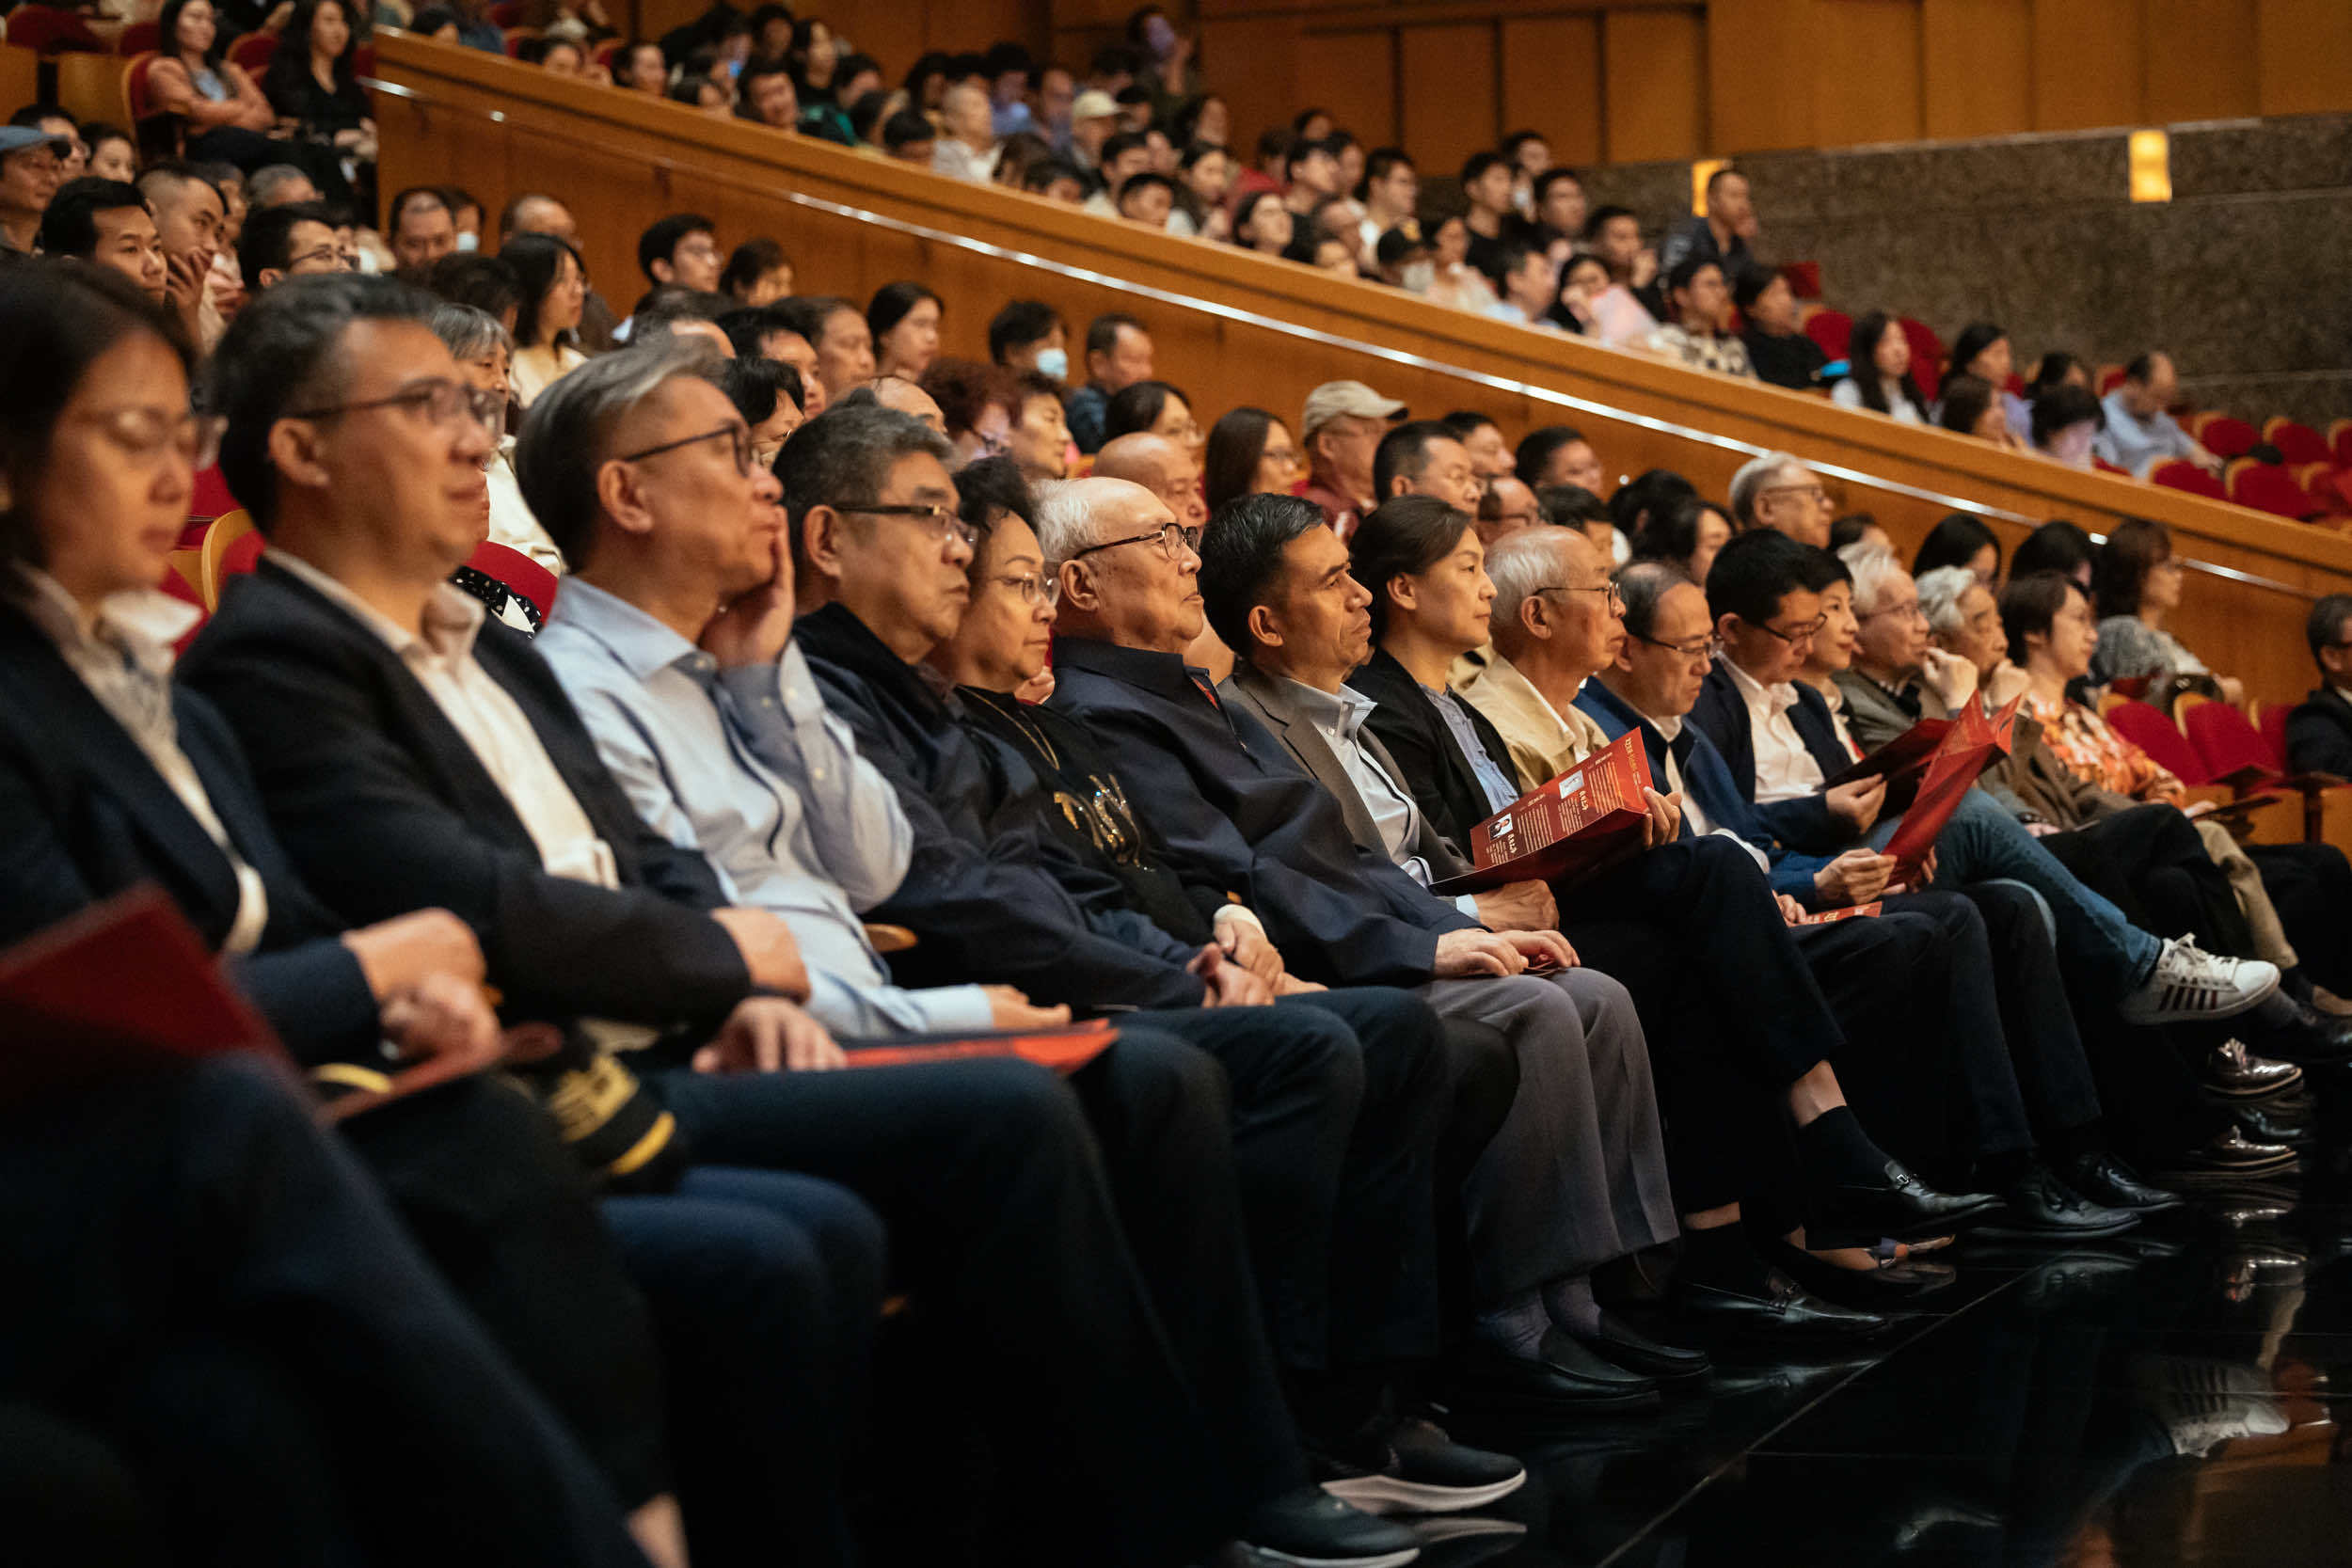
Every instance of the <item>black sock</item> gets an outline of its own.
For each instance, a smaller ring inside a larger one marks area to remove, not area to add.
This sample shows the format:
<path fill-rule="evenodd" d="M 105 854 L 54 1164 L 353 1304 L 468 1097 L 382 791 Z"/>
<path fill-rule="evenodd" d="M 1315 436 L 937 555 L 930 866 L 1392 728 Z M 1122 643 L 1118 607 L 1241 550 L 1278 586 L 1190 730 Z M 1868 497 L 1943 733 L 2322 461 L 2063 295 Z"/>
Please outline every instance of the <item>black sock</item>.
<path fill-rule="evenodd" d="M 1872 1142 L 1848 1106 L 1839 1106 L 1829 1110 L 1797 1131 L 1799 1148 L 1817 1177 L 1835 1184 L 1876 1185 L 1882 1182 L 1891 1158 Z"/>
<path fill-rule="evenodd" d="M 2108 1152 L 2103 1118 L 2095 1118 L 2077 1127 L 2058 1130 L 2043 1139 L 2043 1148 L 2046 1156 L 2055 1164 L 2065 1165 L 2096 1158 Z"/>
<path fill-rule="evenodd" d="M 1685 1283 L 1752 1292 L 1761 1289 L 1768 1267 L 1754 1250 L 1743 1224 L 1736 1221 L 1728 1225 L 1701 1229 L 1686 1227 L 1681 1232 L 1677 1276 Z"/>
<path fill-rule="evenodd" d="M 1995 1193 L 2005 1192 L 2026 1175 L 2034 1163 L 2034 1152 L 2028 1148 L 1981 1156 L 1977 1164 L 1979 1183 L 1983 1189 Z"/>

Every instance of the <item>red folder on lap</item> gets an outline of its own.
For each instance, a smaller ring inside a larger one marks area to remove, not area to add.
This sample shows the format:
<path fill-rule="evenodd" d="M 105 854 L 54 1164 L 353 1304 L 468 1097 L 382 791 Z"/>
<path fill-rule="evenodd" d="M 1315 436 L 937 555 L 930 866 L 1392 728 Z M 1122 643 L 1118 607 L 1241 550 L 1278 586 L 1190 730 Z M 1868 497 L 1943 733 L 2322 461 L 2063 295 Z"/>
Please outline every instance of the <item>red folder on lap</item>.
<path fill-rule="evenodd" d="M 845 1045 L 846 1065 L 854 1069 L 945 1061 L 1015 1056 L 1040 1064 L 1066 1076 L 1091 1061 L 1118 1038 L 1118 1030 L 1106 1020 L 1094 1020 L 1058 1028 L 992 1033 L 954 1038 L 915 1037 L 901 1042 Z"/>
<path fill-rule="evenodd" d="M 1641 849 L 1649 812 L 1646 792 L 1654 785 L 1640 731 L 1630 731 L 1471 829 L 1472 870 L 1432 884 L 1431 892 L 1451 896 L 1528 880 L 1572 884 Z"/>
<path fill-rule="evenodd" d="M 1927 766 L 1915 797 L 1883 850 L 1898 861 L 1892 879 L 1905 884 L 1915 879 L 1942 831 L 1982 771 L 1997 758 L 2009 753 L 2020 696 L 1989 721 L 1972 701 L 1951 724 Z"/>
<path fill-rule="evenodd" d="M 1927 719 L 1825 781 L 1825 787 L 1836 787 L 1866 778 L 1883 776 L 1887 782 L 1887 795 L 1880 809 L 1883 815 L 1899 814 L 1908 807 L 1932 757 L 1952 726 L 1952 721 Z"/>

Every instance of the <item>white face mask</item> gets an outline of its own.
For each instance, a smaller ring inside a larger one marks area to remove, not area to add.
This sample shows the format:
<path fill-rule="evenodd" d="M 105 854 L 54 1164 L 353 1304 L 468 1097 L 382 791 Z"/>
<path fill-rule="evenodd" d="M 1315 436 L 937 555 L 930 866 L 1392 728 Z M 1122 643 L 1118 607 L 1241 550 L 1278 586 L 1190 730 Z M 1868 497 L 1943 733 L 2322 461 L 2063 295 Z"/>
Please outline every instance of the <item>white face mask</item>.
<path fill-rule="evenodd" d="M 1419 293 L 1427 292 L 1434 282 L 1436 274 L 1435 262 L 1422 261 L 1409 264 L 1403 269 L 1402 276 L 1403 286 L 1409 292 Z"/>
<path fill-rule="evenodd" d="M 1057 382 L 1066 381 L 1069 371 L 1069 361 L 1066 348 L 1050 348 L 1040 351 L 1036 358 L 1036 368 L 1039 372 Z"/>
<path fill-rule="evenodd" d="M 480 236 L 476 233 L 469 231 L 460 231 L 455 238 L 455 249 L 462 253 L 472 253 L 479 249 Z"/>

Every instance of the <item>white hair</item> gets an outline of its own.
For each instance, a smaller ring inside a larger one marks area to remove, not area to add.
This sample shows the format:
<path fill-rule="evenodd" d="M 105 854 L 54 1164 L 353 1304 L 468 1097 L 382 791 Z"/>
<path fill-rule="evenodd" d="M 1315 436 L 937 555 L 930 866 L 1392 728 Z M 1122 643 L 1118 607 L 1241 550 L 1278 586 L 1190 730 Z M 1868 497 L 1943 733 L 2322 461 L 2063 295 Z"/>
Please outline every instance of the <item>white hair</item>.
<path fill-rule="evenodd" d="M 1735 473 L 1729 486 L 1728 499 L 1734 519 L 1742 526 L 1752 526 L 1756 520 L 1756 503 L 1761 490 L 1785 468 L 1805 467 L 1802 460 L 1788 452 L 1774 451 L 1753 459 Z"/>
<path fill-rule="evenodd" d="M 1522 605 L 1543 589 L 1557 586 L 1564 552 L 1574 531 L 1542 526 L 1517 530 L 1497 542 L 1486 558 L 1486 569 L 1497 591 L 1489 614 L 1489 630 L 1497 641 L 1518 641 Z"/>
<path fill-rule="evenodd" d="M 1033 527 L 1039 540 L 1045 572 L 1050 576 L 1075 552 L 1093 542 L 1094 521 L 1085 497 L 1082 482 L 1071 480 L 1041 481 L 1033 486 L 1034 517 Z"/>
<path fill-rule="evenodd" d="M 1980 586 L 1976 575 L 1966 567 L 1955 565 L 1936 568 L 1920 576 L 1916 580 L 1919 602 L 1932 631 L 1940 635 L 1951 635 L 1961 630 L 1965 623 L 1959 606 L 1968 591 Z"/>
<path fill-rule="evenodd" d="M 1855 606 L 1858 613 L 1867 613 L 1876 610 L 1894 578 L 1906 575 L 1904 567 L 1892 550 L 1883 546 L 1857 543 L 1837 553 L 1853 578 Z"/>

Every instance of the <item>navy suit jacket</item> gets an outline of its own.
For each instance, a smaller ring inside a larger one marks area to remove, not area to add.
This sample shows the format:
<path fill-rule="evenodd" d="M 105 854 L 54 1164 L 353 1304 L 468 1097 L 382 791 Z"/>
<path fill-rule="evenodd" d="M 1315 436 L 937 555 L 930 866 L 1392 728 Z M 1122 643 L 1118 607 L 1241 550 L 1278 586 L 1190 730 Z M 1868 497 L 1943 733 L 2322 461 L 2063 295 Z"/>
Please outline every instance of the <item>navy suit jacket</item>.
<path fill-rule="evenodd" d="M 1234 705 L 1214 700 L 1176 656 L 1128 649 L 1090 639 L 1068 638 L 1057 641 L 1054 706 L 1084 721 L 1116 755 L 1139 815 L 1148 818 L 1189 879 L 1206 879 L 1243 895 L 1295 973 L 1324 983 L 1416 985 L 1432 979 L 1437 940 L 1445 931 L 1477 927 L 1447 901 L 1431 895 L 1383 855 L 1357 845 L 1337 802 L 1263 724 Z"/>
<path fill-rule="evenodd" d="M 69 666 L 49 638 L 14 608 L 0 603 L 0 940 L 16 940 L 144 881 L 160 884 L 209 946 L 218 949 L 234 922 L 240 896 L 232 864 L 131 736 Z M 377 1006 L 356 958 L 337 938 L 342 926 L 306 889 L 272 832 L 249 771 L 226 723 L 203 698 L 179 688 L 171 698 L 178 737 L 231 843 L 263 880 L 269 917 L 255 952 L 231 961 L 229 970 L 293 1053 L 307 1063 L 346 1058 L 381 1066 Z"/>
<path fill-rule="evenodd" d="M 754 990 L 739 948 L 708 913 L 725 895 L 706 860 L 646 828 L 601 762 L 592 738 L 545 661 L 523 636 L 493 621 L 483 626 L 473 652 L 483 670 L 516 702 L 617 864 L 616 890 L 549 874 L 515 808 L 424 688 L 375 632 L 265 558 L 258 571 L 230 582 L 219 610 L 182 661 L 181 678 L 214 701 L 244 746 L 276 832 L 310 886 L 349 924 L 366 924 L 431 906 L 447 907 L 474 928 L 511 1016 L 561 1019 L 586 1016 L 664 1025 L 714 1023 Z"/>
<path fill-rule="evenodd" d="M 2288 720 L 2285 745 L 2289 768 L 2296 772 L 2321 771 L 2352 778 L 2352 704 L 2331 687 L 2323 685 L 2294 709 Z"/>
<path fill-rule="evenodd" d="M 1833 848 L 1851 836 L 1830 812 L 1820 793 L 1766 804 L 1756 804 L 1755 750 L 1749 711 L 1741 692 L 1720 657 L 1708 673 L 1686 723 L 1696 726 L 1713 744 L 1740 795 L 1773 838 L 1792 847 L 1812 851 Z M 1826 731 L 1829 711 L 1820 695 L 1799 682 L 1797 714 L 1804 714 L 1808 697 L 1820 709 L 1818 718 Z M 1804 717 L 1793 721 L 1818 761 L 1824 757 Z M 1832 765 L 1824 760 L 1824 776 L 1845 768 L 1847 759 Z M 1828 731 L 1830 747 L 1836 749 L 1834 731 Z"/>
<path fill-rule="evenodd" d="M 1763 852 L 1771 863 L 1770 882 L 1773 889 L 1811 907 L 1817 893 L 1812 877 L 1831 857 L 1795 852 L 1777 840 L 1739 788 L 1722 756 L 1706 735 L 1686 721 L 1671 746 L 1657 727 L 1594 678 L 1581 689 L 1575 704 L 1613 740 L 1639 727 L 1654 778 L 1663 780 L 1666 752 L 1671 750 L 1687 795 L 1714 827 L 1733 832 Z M 1690 838 L 1694 832 L 1686 815 L 1681 826 L 1681 837 Z"/>

